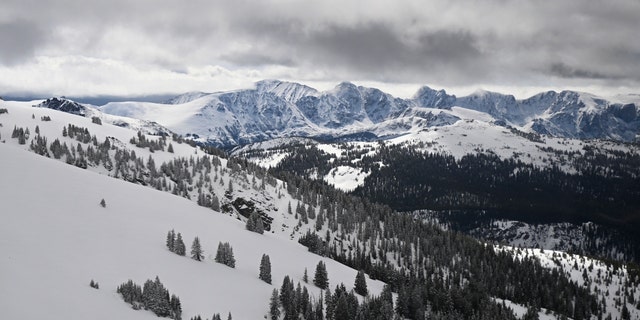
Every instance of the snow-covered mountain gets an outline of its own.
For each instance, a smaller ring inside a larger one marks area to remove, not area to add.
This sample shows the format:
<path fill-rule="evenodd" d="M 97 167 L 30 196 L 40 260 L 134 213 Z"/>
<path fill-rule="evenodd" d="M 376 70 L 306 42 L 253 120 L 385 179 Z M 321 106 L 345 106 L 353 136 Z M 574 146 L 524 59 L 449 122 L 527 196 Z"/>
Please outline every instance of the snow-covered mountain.
<path fill-rule="evenodd" d="M 94 120 L 101 113 L 85 113 L 84 117 L 46 107 L 33 108 L 41 102 L 0 102 L 0 154 L 4 164 L 0 168 L 0 214 L 2 218 L 0 248 L 0 308 L 6 319 L 74 318 L 111 319 L 156 319 L 151 312 L 134 310 L 121 299 L 115 288 L 130 278 L 139 284 L 158 275 L 171 292 L 180 296 L 184 320 L 198 314 L 231 313 L 235 319 L 261 319 L 268 315 L 268 299 L 287 274 L 308 289 L 314 299 L 325 295 L 320 289 L 302 281 L 305 268 L 312 272 L 319 259 L 326 263 L 332 288 L 342 281 L 350 291 L 357 271 L 333 260 L 311 253 L 296 242 L 309 230 L 323 236 L 318 242 L 342 259 L 355 257 L 375 266 L 376 277 L 385 277 L 386 268 L 398 269 L 397 277 L 408 276 L 416 269 L 428 272 L 430 280 L 458 287 L 451 295 L 467 290 L 470 281 L 485 281 L 484 272 L 494 267 L 456 271 L 479 257 L 491 257 L 483 265 L 500 258 L 503 268 L 513 256 L 515 267 L 533 270 L 526 255 L 535 257 L 546 270 L 559 269 L 555 275 L 538 269 L 535 275 L 573 279 L 585 273 L 584 282 L 565 283 L 565 288 L 582 287 L 607 306 L 594 311 L 604 316 L 620 317 L 625 309 L 635 319 L 640 313 L 632 301 L 638 301 L 640 293 L 628 269 L 580 257 L 505 248 L 484 251 L 485 246 L 457 235 L 425 228 L 416 242 L 401 240 L 420 222 L 412 217 L 402 220 L 403 215 L 389 212 L 387 219 L 374 219 L 379 208 L 353 200 L 343 201 L 339 193 L 331 194 L 276 179 L 240 160 L 211 155 L 172 136 L 152 135 Z M 205 261 L 200 262 L 173 254 L 165 247 L 166 233 L 171 229 L 181 232 L 187 245 L 198 235 L 205 252 Z M 237 261 L 235 269 L 213 262 L 216 243 L 231 242 Z M 436 118 L 458 117 L 457 123 L 485 125 L 489 122 L 464 120 L 472 111 L 454 107 L 452 110 L 430 109 L 424 112 Z M 270 230 L 261 235 L 246 230 L 246 211 L 255 211 L 270 222 Z M 257 278 L 260 257 L 264 253 L 271 255 L 273 284 L 264 283 Z M 496 309 L 503 305 L 521 311 L 526 309 L 526 295 L 519 304 L 503 298 L 504 293 L 494 290 Z M 450 255 L 428 253 L 452 246 L 465 242 L 465 249 Z M 382 292 L 383 282 L 366 278 L 371 295 Z M 340 153 L 344 151 L 331 145 L 322 145 L 327 151 Z M 545 316 L 560 318 L 554 311 L 570 314 L 567 310 L 558 308 Z M 100 283 L 97 291 L 88 286 L 91 279 Z M 439 242 L 424 241 L 427 236 L 447 241 Z M 220 207 L 211 211 L 214 196 Z M 562 292 L 569 297 L 581 298 L 576 293 Z M 498 254 L 503 251 L 510 253 L 506 260 Z M 393 299 L 407 293 L 398 289 Z M 354 214 L 359 212 L 361 220 L 354 220 Z M 349 175 L 355 172 L 344 171 L 335 173 Z M 387 236 L 394 228 L 402 231 Z M 151 109 L 168 106 L 146 105 Z M 475 252 L 472 260 L 466 251 Z"/>
<path fill-rule="evenodd" d="M 100 107 L 101 111 L 110 114 L 154 121 L 182 135 L 190 135 L 201 141 L 225 148 L 229 148 L 276 138 L 300 136 L 328 139 L 347 139 L 354 137 L 371 140 L 383 139 L 415 131 L 448 124 L 455 119 L 449 118 L 445 122 L 433 121 L 436 113 L 424 110 L 450 110 L 456 107 L 478 111 L 491 117 L 491 122 L 504 126 L 509 125 L 524 131 L 566 138 L 589 139 L 609 139 L 628 142 L 637 140 L 640 130 L 640 99 L 636 96 L 616 97 L 614 102 L 590 94 L 570 91 L 541 93 L 527 99 L 519 100 L 513 96 L 479 90 L 468 96 L 458 97 L 448 94 L 444 91 L 423 87 L 410 99 L 397 98 L 378 89 L 359 86 L 346 82 L 340 83 L 333 89 L 322 92 L 300 84 L 275 80 L 265 80 L 256 83 L 254 88 L 209 94 L 197 92 L 179 96 L 163 104 L 139 102 L 114 102 Z"/>

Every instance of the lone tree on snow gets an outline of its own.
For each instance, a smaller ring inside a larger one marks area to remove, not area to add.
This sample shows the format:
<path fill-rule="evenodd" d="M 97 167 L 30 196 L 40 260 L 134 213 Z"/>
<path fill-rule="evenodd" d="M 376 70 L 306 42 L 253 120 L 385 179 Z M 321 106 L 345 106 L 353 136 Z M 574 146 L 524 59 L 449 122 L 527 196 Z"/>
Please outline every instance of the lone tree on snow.
<path fill-rule="evenodd" d="M 269 284 L 271 284 L 272 279 L 271 278 L 271 265 L 269 256 L 267 254 L 263 254 L 261 260 L 259 274 L 259 278 Z"/>
<path fill-rule="evenodd" d="M 106 207 L 106 202 L 103 198 L 100 202 L 100 206 L 104 208 Z"/>
<path fill-rule="evenodd" d="M 195 237 L 192 243 L 191 250 L 191 255 L 192 259 L 199 261 L 202 261 L 204 257 L 202 248 L 201 247 L 200 242 L 198 237 Z"/>

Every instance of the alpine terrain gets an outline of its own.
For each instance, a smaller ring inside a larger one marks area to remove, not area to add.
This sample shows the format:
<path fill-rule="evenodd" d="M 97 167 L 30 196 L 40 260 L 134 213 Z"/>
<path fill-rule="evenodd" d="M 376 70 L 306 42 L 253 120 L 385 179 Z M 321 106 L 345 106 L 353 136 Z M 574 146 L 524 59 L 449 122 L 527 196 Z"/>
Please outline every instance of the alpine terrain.
<path fill-rule="evenodd" d="M 581 92 L 544 92 L 519 101 L 510 95 L 481 91 L 462 98 L 424 86 L 409 100 L 345 82 L 326 92 L 292 82 L 264 79 L 251 88 L 217 93 L 191 92 L 163 102 L 114 102 L 96 106 L 57 97 L 31 101 L 0 101 L 0 211 L 3 219 L 0 225 L 0 315 L 12 319 L 228 319 L 640 319 L 640 238 L 636 235 L 640 222 L 640 97 L 632 95 L 605 98 Z"/>

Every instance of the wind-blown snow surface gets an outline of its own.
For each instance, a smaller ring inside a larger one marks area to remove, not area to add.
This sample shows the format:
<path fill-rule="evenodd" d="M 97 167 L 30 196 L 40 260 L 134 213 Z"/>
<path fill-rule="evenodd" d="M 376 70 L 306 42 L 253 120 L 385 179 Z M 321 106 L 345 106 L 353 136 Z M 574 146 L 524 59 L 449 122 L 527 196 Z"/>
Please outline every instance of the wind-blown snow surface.
<path fill-rule="evenodd" d="M 318 261 L 325 260 L 331 287 L 343 282 L 348 288 L 352 288 L 356 271 L 336 262 L 307 252 L 306 248 L 289 239 L 289 230 L 260 235 L 245 230 L 245 224 L 236 219 L 199 206 L 189 200 L 92 172 L 96 168 L 84 170 L 25 151 L 29 144 L 20 146 L 10 136 L 13 126 L 39 127 L 41 134 L 51 141 L 60 135 L 61 128 L 67 123 L 85 126 L 102 141 L 108 135 L 125 142 L 136 133 L 109 125 L 92 125 L 89 119 L 52 110 L 4 103 L 10 112 L 0 116 L 2 139 L 7 143 L 0 143 L 0 218 L 0 253 L 0 308 L 3 319 L 158 319 L 151 312 L 132 310 L 116 292 L 116 287 L 131 278 L 138 284 L 158 276 L 170 292 L 180 296 L 184 320 L 198 314 L 209 317 L 214 313 L 232 313 L 235 319 L 262 319 L 267 312 L 271 290 L 279 288 L 285 274 L 300 282 L 305 268 L 312 274 Z M 200 237 L 207 261 L 199 262 L 170 253 L 165 246 L 166 234 L 171 229 L 181 232 L 188 248 L 195 236 Z M 235 270 L 212 261 L 219 241 L 231 243 L 237 261 Z M 263 253 L 271 255 L 273 286 L 258 280 L 259 262 Z M 195 153 L 191 146 L 174 144 L 175 153 L 153 152 L 156 163 Z M 373 294 L 378 294 L 384 284 L 368 279 L 368 286 Z M 308 284 L 311 294 L 318 298 L 321 290 Z M 100 290 L 91 289 L 88 284 L 92 279 L 100 284 Z M 143 149 L 135 151 L 145 158 L 151 154 Z M 50 115 L 53 121 L 39 121 L 42 115 Z M 99 201 L 104 198 L 107 204 L 106 208 L 99 207 Z M 286 208 L 286 202 L 275 205 Z"/>

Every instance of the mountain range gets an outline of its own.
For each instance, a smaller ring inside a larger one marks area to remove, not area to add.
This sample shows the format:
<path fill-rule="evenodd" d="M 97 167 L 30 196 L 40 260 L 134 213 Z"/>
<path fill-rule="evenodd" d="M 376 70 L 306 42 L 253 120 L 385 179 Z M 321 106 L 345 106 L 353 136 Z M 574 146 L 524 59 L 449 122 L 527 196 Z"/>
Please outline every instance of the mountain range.
<path fill-rule="evenodd" d="M 460 108 L 477 111 L 490 116 L 486 121 L 494 125 L 515 127 L 522 131 L 564 138 L 614 140 L 624 142 L 638 141 L 640 130 L 640 95 L 628 95 L 607 99 L 591 94 L 572 91 L 544 92 L 525 99 L 517 99 L 512 95 L 479 90 L 467 96 L 457 97 L 442 90 L 435 90 L 426 86 L 419 89 L 413 97 L 408 99 L 398 98 L 375 88 L 368 88 L 343 81 L 331 90 L 321 91 L 301 84 L 274 80 L 257 81 L 254 88 L 214 93 L 192 92 L 177 96 L 162 103 L 140 102 L 112 102 L 96 108 L 107 114 L 141 119 L 158 123 L 172 131 L 211 145 L 228 149 L 247 144 L 285 137 L 309 137 L 324 140 L 372 140 L 385 139 L 440 126 L 451 125 L 462 119 L 451 110 Z"/>

